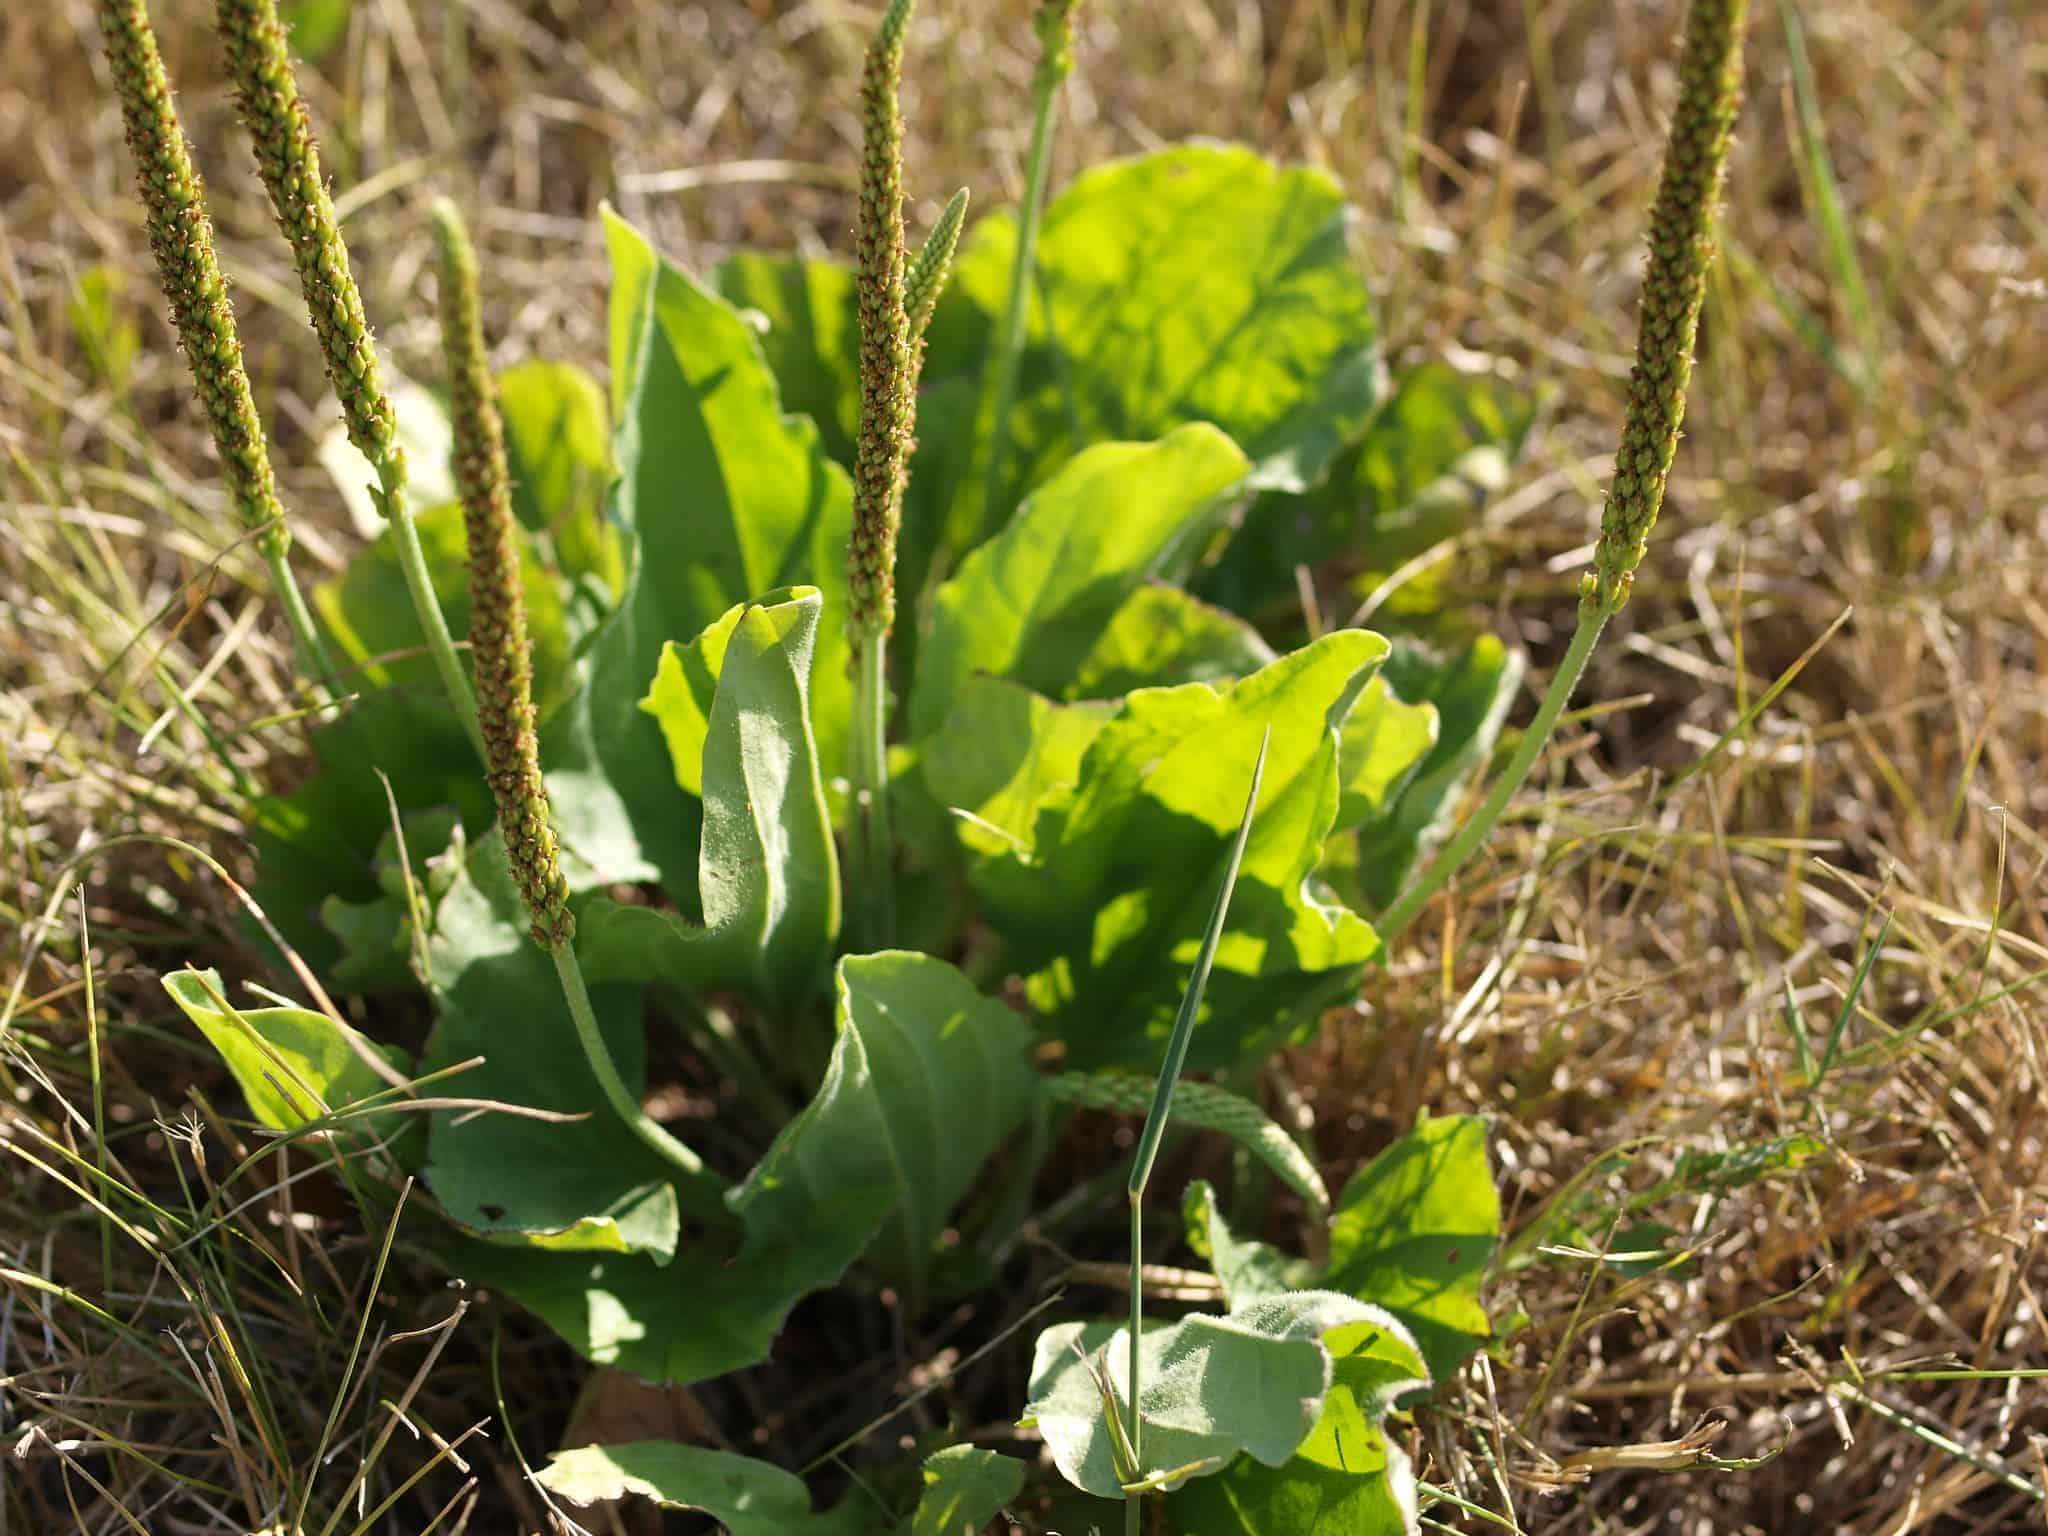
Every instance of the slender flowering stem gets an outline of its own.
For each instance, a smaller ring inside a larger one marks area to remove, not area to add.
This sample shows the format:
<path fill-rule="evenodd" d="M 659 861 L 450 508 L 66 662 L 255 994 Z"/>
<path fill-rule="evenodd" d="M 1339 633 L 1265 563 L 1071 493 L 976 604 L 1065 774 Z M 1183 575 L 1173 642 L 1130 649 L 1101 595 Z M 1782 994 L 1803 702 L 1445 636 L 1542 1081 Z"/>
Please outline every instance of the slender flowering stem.
<path fill-rule="evenodd" d="M 1230 902 L 1254 821 L 1271 734 L 1270 726 L 1261 741 L 1241 822 L 1227 861 L 1205 935 L 1173 1025 L 1127 1183 L 1131 1255 L 1129 1291 L 1130 1316 L 1127 1345 L 1128 1421 L 1126 1428 L 1133 1481 L 1144 1477 L 1141 1403 L 1142 1279 L 1143 1257 L 1142 1200 L 1165 1133 L 1214 957 L 1226 924 Z M 1126 1536 L 1135 1536 L 1140 1524 L 1140 1502 L 1137 1493 L 1126 1493 Z"/>
<path fill-rule="evenodd" d="M 334 669 L 289 565 L 289 532 L 243 360 L 233 309 L 218 261 L 202 185 L 177 117 L 166 72 L 144 0 L 100 0 L 97 15 L 130 147 L 136 161 L 138 186 L 158 273 L 218 453 L 233 507 L 267 565 L 302 660 L 331 693 L 339 692 Z"/>
<path fill-rule="evenodd" d="M 425 559 L 405 501 L 407 473 L 394 409 L 380 378 L 377 356 L 290 57 L 286 33 L 273 0 L 217 0 L 216 17 L 240 111 L 278 225 L 291 248 L 309 318 L 320 342 L 328 377 L 343 411 L 349 439 L 373 467 L 379 482 L 372 495 L 391 526 L 393 544 L 431 657 L 455 711 L 481 755 L 484 749 L 473 696 L 432 586 Z"/>
<path fill-rule="evenodd" d="M 893 928 L 893 841 L 889 818 L 886 751 L 886 650 L 895 612 L 894 568 L 903 483 L 914 416 L 914 356 L 906 293 L 899 93 L 904 42 L 912 0 L 892 0 L 867 53 L 862 86 L 864 136 L 857 238 L 861 400 L 855 453 L 853 524 L 848 554 L 849 638 L 856 670 L 850 777 L 855 799 L 849 842 L 850 882 L 877 944 L 887 945 Z"/>
<path fill-rule="evenodd" d="M 1034 118 L 1027 158 L 1024 202 L 1020 210 L 1005 312 L 994 359 L 994 409 L 984 485 L 983 533 L 993 533 L 1010 510 L 1002 505 L 1002 477 L 1008 441 L 1008 418 L 1013 407 L 1027 323 L 1030 290 L 1036 269 L 1036 243 L 1048 185 L 1052 136 L 1061 86 L 1073 69 L 1073 16 L 1079 0 L 1042 0 L 1034 25 L 1041 47 L 1040 64 L 1034 76 Z"/>
<path fill-rule="evenodd" d="M 524 607 L 504 429 L 491 384 L 482 329 L 476 256 L 455 207 L 444 198 L 433 209 L 440 252 L 440 308 L 455 446 L 454 471 L 464 512 L 478 709 L 487 773 L 510 868 L 529 916 L 531 938 L 553 958 L 580 1045 L 607 1101 L 639 1138 L 669 1162 L 711 1209 L 721 1189 L 695 1153 L 656 1124 L 625 1086 L 599 1030 L 572 943 L 575 927 L 539 756 L 530 643 Z"/>
<path fill-rule="evenodd" d="M 1403 930 L 1489 834 L 1546 745 L 1608 620 L 1625 606 L 1662 503 L 1682 424 L 1699 318 L 1715 251 L 1712 226 L 1740 101 L 1742 39 L 1748 0 L 1694 0 L 1687 19 L 1679 70 L 1679 91 L 1651 222 L 1638 339 L 1621 441 L 1592 568 L 1581 580 L 1578 626 L 1534 718 L 1498 783 L 1477 812 L 1379 919 L 1376 925 L 1388 941 Z"/>

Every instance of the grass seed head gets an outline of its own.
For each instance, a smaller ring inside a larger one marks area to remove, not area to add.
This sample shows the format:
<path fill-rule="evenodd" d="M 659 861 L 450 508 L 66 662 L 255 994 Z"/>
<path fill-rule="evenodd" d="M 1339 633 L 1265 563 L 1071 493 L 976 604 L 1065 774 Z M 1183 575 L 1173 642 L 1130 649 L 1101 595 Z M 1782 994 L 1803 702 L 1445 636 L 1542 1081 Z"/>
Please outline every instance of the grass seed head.
<path fill-rule="evenodd" d="M 138 184 L 157 270 L 242 525 L 255 532 L 265 558 L 281 557 L 289 541 L 262 427 L 245 370 L 233 310 L 218 260 L 202 185 L 173 105 L 169 81 L 144 0 L 102 0 L 96 11 L 129 143 L 136 160 Z"/>
<path fill-rule="evenodd" d="M 485 748 L 487 774 L 512 870 L 529 914 L 534 942 L 552 951 L 569 942 L 575 930 L 541 771 L 530 645 L 524 606 L 504 430 L 490 379 L 482 330 L 476 255 L 454 205 L 444 198 L 433 209 L 439 256 L 441 329 L 449 382 L 456 483 L 464 511 L 471 604 L 470 637 L 479 723 Z"/>
<path fill-rule="evenodd" d="M 344 411 L 349 439 L 376 467 L 386 493 L 405 481 L 393 406 L 381 383 L 374 346 L 320 161 L 308 114 L 293 72 L 286 33 L 273 0 L 217 0 L 217 22 L 242 116 L 278 225 L 291 247 L 309 317 L 322 345 L 327 375 Z"/>
<path fill-rule="evenodd" d="M 853 526 L 849 550 L 850 630 L 856 649 L 891 630 L 895 611 L 894 564 L 900 511 L 899 490 L 911 438 L 914 404 L 911 328 L 906 302 L 906 257 L 903 234 L 902 127 L 899 98 L 904 41 L 912 0 L 892 0 L 867 53 L 861 92 L 864 129 L 857 237 L 861 401 L 855 454 Z"/>
<path fill-rule="evenodd" d="M 1748 0 L 1694 0 L 1687 19 L 1679 72 L 1679 91 L 1650 228 L 1636 358 L 1631 376 L 1623 432 L 1592 570 L 1581 585 L 1582 608 L 1612 614 L 1624 606 L 1662 503 L 1683 417 L 1698 322 L 1715 251 L 1712 226 L 1740 101 L 1742 35 Z"/>

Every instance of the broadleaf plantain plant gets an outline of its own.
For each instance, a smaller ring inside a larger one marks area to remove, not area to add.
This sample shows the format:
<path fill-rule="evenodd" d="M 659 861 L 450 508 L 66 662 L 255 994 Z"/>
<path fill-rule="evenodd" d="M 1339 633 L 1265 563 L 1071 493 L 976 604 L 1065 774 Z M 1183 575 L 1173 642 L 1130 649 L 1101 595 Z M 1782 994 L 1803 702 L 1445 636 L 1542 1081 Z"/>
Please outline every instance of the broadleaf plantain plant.
<path fill-rule="evenodd" d="M 767 1360 L 795 1304 L 828 1287 L 916 1312 L 998 1283 L 1022 1224 L 1055 1241 L 1100 1216 L 1100 1201 L 1036 1202 L 1037 1176 L 1068 1114 L 1152 1108 L 1129 1173 L 1129 1317 L 1058 1322 L 1038 1335 L 1024 1412 L 1089 1519 L 1137 1530 L 1149 1498 L 1175 1529 L 1267 1535 L 1416 1529 L 1416 1477 L 1386 1421 L 1402 1399 L 1446 1380 L 1490 1335 L 1478 1291 L 1500 1230 L 1481 1120 L 1427 1118 L 1329 1197 L 1312 1158 L 1248 1098 L 1182 1070 L 1248 1080 L 1271 1053 L 1306 1039 L 1485 834 L 1557 719 L 1599 630 L 1624 602 L 1671 463 L 1738 80 L 1742 0 L 1694 0 L 1651 251 L 1636 388 L 1580 634 L 1493 796 L 1417 877 L 1411 873 L 1502 723 L 1520 663 L 1488 635 L 1451 650 L 1303 620 L 1288 604 L 1307 565 L 1377 610 L 1401 543 L 1467 506 L 1476 457 L 1512 458 L 1532 412 L 1504 385 L 1428 362 L 1389 382 L 1335 184 L 1234 147 L 1184 146 L 1090 170 L 1048 202 L 1044 163 L 1072 44 L 1074 0 L 1045 0 L 1027 203 L 964 230 L 965 191 L 910 254 L 896 101 L 911 0 L 893 0 L 867 57 L 857 268 L 744 254 L 699 280 L 611 213 L 610 393 L 568 363 L 485 372 L 474 256 L 451 204 L 437 210 L 456 504 L 408 508 L 409 473 L 272 0 L 220 0 L 219 24 L 253 144 L 386 531 L 341 578 L 300 603 L 223 286 L 142 0 L 100 0 L 165 280 L 243 519 L 263 545 L 314 684 L 355 683 L 344 714 L 313 734 L 322 769 L 299 790 L 249 804 L 265 906 L 306 957 L 344 988 L 424 990 L 437 1022 L 417 1063 L 314 1008 L 234 1008 L 211 973 L 178 972 L 166 987 L 235 1073 L 261 1126 L 331 1141 L 368 1207 L 418 1173 L 408 1230 L 454 1273 L 511 1295 L 589 1358 L 663 1383 L 693 1384 Z M 565 1449 L 538 1478 L 570 1501 L 640 1494 L 758 1532 L 973 1531 L 1024 1494 L 1027 1468 L 989 1450 L 937 1441 L 904 1498 L 862 1490 L 824 1514 L 789 1470 L 725 1452 L 657 1443 Z M 1170 1118 L 1236 1139 L 1301 1201 L 1312 1259 L 1235 1232 L 1206 1182 L 1188 1188 L 1182 1232 L 1228 1310 L 1146 1323 L 1141 1195 Z M 718 1120 L 682 1137 L 644 1108 L 651 996 L 728 1096 Z M 461 1087 L 410 1116 L 408 1072 Z"/>

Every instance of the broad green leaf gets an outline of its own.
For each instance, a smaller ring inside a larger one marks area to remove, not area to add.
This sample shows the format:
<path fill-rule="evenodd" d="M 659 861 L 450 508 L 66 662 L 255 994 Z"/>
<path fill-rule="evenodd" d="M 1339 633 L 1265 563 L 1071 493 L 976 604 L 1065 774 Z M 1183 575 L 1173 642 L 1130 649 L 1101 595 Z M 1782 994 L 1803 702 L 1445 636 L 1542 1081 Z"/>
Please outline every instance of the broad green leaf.
<path fill-rule="evenodd" d="M 388 528 L 356 555 L 341 578 L 320 584 L 312 595 L 315 607 L 342 655 L 352 662 L 367 663 L 362 675 L 370 683 L 442 698 L 439 676 L 424 649 L 424 639 Z M 522 530 L 516 537 L 534 668 L 534 698 L 544 720 L 561 701 L 571 684 L 568 630 L 560 585 L 537 557 L 530 538 Z M 461 505 L 451 503 L 424 510 L 413 519 L 436 595 L 453 636 L 460 642 L 469 633 L 470 605 L 467 578 L 467 541 Z"/>
<path fill-rule="evenodd" d="M 664 258 L 634 228 L 607 214 L 606 231 L 613 264 L 611 319 L 616 521 L 631 534 L 626 585 L 617 608 L 592 642 L 586 680 L 571 721 L 549 745 L 547 761 L 564 842 L 609 879 L 659 877 L 680 908 L 693 915 L 701 909 L 697 891 L 699 808 L 680 794 L 658 724 L 638 706 L 654 680 L 664 644 L 694 637 L 736 605 L 791 585 L 814 584 L 822 597 L 811 680 L 811 717 L 821 762 L 842 762 L 849 720 L 844 565 L 851 506 L 850 481 L 826 456 L 814 426 L 785 414 L 755 333 L 736 309 Z"/>
<path fill-rule="evenodd" d="M 1426 1119 L 1354 1175 L 1342 1192 L 1332 1224 L 1331 1256 L 1322 1284 L 1387 1309 L 1406 1324 L 1420 1344 L 1432 1379 L 1443 1382 L 1490 1336 L 1490 1325 L 1477 1293 L 1500 1233 L 1500 1205 L 1487 1153 L 1485 1120 L 1474 1115 Z"/>
<path fill-rule="evenodd" d="M 399 446 L 404 453 L 408 477 L 406 505 L 416 513 L 456 501 L 457 491 L 452 474 L 453 429 L 442 400 L 430 389 L 388 372 L 383 379 L 392 402 Z M 344 424 L 338 421 L 321 440 L 316 456 L 339 490 L 356 532 L 367 541 L 382 537 L 386 523 L 371 491 L 380 482 L 373 466 L 350 441 Z"/>
<path fill-rule="evenodd" d="M 542 1487 L 574 1504 L 591 1505 L 632 1495 L 652 1499 L 663 1507 L 701 1511 L 713 1517 L 733 1536 L 855 1536 L 864 1529 L 858 1506 L 851 1503 L 827 1515 L 813 1513 L 808 1490 L 800 1477 L 764 1461 L 708 1448 L 665 1441 L 645 1441 L 610 1445 L 594 1445 L 556 1452 L 534 1478 Z"/>
<path fill-rule="evenodd" d="M 1378 950 L 1378 939 L 1363 919 L 1323 898 L 1309 883 L 1338 805 L 1338 729 L 1386 651 L 1386 641 L 1367 632 L 1342 630 L 1224 689 L 1202 684 L 1138 691 L 1088 745 L 1075 782 L 1043 798 L 1020 848 L 979 859 L 973 873 L 991 921 L 1012 950 L 1044 1032 L 1065 1040 L 1071 1067 L 1155 1069 L 1243 809 L 1242 794 L 1267 726 L 1273 730 L 1265 791 L 1194 1040 L 1188 1071 L 1238 1065 L 1309 1025 Z"/>
<path fill-rule="evenodd" d="M 927 1458 L 923 1468 L 924 1490 L 914 1516 L 903 1529 L 904 1536 L 979 1536 L 1003 1507 L 1016 1499 L 1022 1490 L 1026 1468 L 1023 1461 L 963 1444 L 944 1449 Z"/>
<path fill-rule="evenodd" d="M 624 582 L 624 548 L 620 531 L 607 523 L 605 504 L 611 481 L 611 432 L 604 390 L 587 372 L 573 364 L 534 359 L 518 364 L 496 376 L 496 392 L 505 430 L 515 509 L 524 527 L 548 532 L 563 571 L 573 577 L 592 577 L 612 596 Z"/>
<path fill-rule="evenodd" d="M 1408 703 L 1396 696 L 1385 674 L 1375 677 L 1344 723 L 1340 747 L 1342 794 L 1335 831 L 1342 831 L 1384 815 L 1392 801 L 1412 780 L 1437 742 L 1440 722 L 1436 707 L 1430 703 Z"/>
<path fill-rule="evenodd" d="M 1384 1421 L 1398 1396 L 1429 1383 L 1419 1351 L 1407 1332 L 1382 1313 L 1375 1322 L 1356 1322 L 1332 1329 L 1322 1337 L 1333 1358 L 1332 1382 L 1314 1429 L 1291 1460 L 1276 1468 L 1243 1458 L 1220 1476 L 1196 1480 L 1167 1500 L 1168 1516 L 1177 1529 L 1220 1536 L 1411 1536 L 1417 1530 L 1416 1485 L 1410 1458 L 1384 1432 Z"/>
<path fill-rule="evenodd" d="M 1489 635 L 1481 635 L 1456 657 L 1443 661 L 1425 649 L 1406 642 L 1396 645 L 1384 672 L 1392 696 L 1410 705 L 1431 704 L 1439 717 L 1435 745 L 1378 817 L 1363 824 L 1357 854 L 1360 883 L 1373 907 L 1384 907 L 1398 895 L 1421 852 L 1438 836 L 1456 790 L 1490 752 L 1512 701 L 1522 673 L 1522 658 Z"/>
<path fill-rule="evenodd" d="M 983 998 L 952 968 L 931 957 L 900 952 L 842 959 L 839 969 L 838 1037 L 819 1090 L 727 1202 L 744 1227 L 739 1251 L 691 1250 L 687 1305 L 678 1305 L 677 1278 L 641 1254 L 621 1257 L 523 1252 L 471 1243 L 450 1252 L 451 1267 L 479 1283 L 497 1285 L 533 1311 L 589 1358 L 663 1383 L 689 1384 L 765 1360 L 792 1306 L 807 1293 L 832 1284 L 889 1223 L 889 1251 L 916 1270 L 988 1153 L 1019 1121 L 1033 1083 L 1020 1024 L 1002 1003 Z M 553 1126 L 532 1138 L 536 1148 L 553 1146 Z"/>
<path fill-rule="evenodd" d="M 678 782 L 702 793 L 705 808 L 697 882 L 705 924 L 697 928 L 667 911 L 594 899 L 584 917 L 579 947 L 592 979 L 664 980 L 688 990 L 742 986 L 780 1008 L 795 1008 L 812 993 L 827 964 L 840 919 L 835 847 L 808 712 L 808 688 L 821 602 L 815 588 L 800 588 L 757 604 L 737 605 L 687 647 L 667 646 L 652 692 L 642 707 L 657 718 L 674 755 Z"/>
<path fill-rule="evenodd" d="M 719 265 L 713 278 L 720 295 L 761 322 L 758 332 L 762 351 L 779 384 L 785 409 L 809 416 L 818 427 L 826 452 L 851 471 L 859 416 L 859 327 L 856 276 L 851 268 L 829 262 L 740 251 Z"/>
<path fill-rule="evenodd" d="M 1213 531 L 1227 494 L 1245 475 L 1249 463 L 1227 436 L 1207 425 L 1194 423 L 1152 443 L 1105 443 L 1078 454 L 1040 487 L 1003 531 L 968 557 L 955 577 L 938 588 L 930 633 L 922 648 L 911 703 L 911 734 L 924 737 L 940 728 L 967 678 L 979 672 L 1012 679 L 1057 698 L 1073 683 L 1123 603 L 1148 578 L 1183 571 Z"/>
<path fill-rule="evenodd" d="M 516 1243 L 653 1254 L 666 1264 L 678 1244 L 678 1206 L 665 1163 L 612 1112 L 580 1049 L 553 964 L 534 942 L 497 833 L 475 844 L 464 870 L 438 908 L 430 957 L 440 1015 L 423 1064 L 432 1069 L 482 1056 L 485 1061 L 456 1080 L 464 1097 L 588 1118 L 566 1123 L 533 1120 L 511 1112 L 437 1111 L 432 1115 L 427 1180 L 448 1215 L 471 1232 Z M 629 1091 L 638 1089 L 645 1068 L 638 988 L 596 985 L 590 991 L 601 1034 Z"/>
<path fill-rule="evenodd" d="M 1204 593 L 1238 611 L 1263 617 L 1292 612 L 1298 605 L 1297 567 L 1338 569 L 1355 601 L 1364 599 L 1391 572 L 1429 547 L 1464 530 L 1505 484 L 1534 418 L 1534 400 L 1490 375 L 1464 372 L 1433 360 L 1406 371 L 1360 438 L 1333 465 L 1326 481 L 1305 494 L 1270 493 L 1253 504 L 1237 537 L 1201 583 Z M 1387 603 L 1388 614 L 1426 616 L 1438 603 L 1436 587 L 1447 564 L 1410 575 Z"/>
<path fill-rule="evenodd" d="M 1046 208 L 1037 247 L 1037 277 L 998 505 L 975 510 L 982 527 L 1000 526 L 1021 496 L 1089 442 L 1152 439 L 1187 421 L 1206 420 L 1224 429 L 1254 461 L 1256 486 L 1300 490 L 1314 483 L 1370 416 L 1380 386 L 1372 305 L 1347 243 L 1347 212 L 1340 188 L 1321 171 L 1279 168 L 1242 147 L 1188 145 L 1086 171 Z M 1016 231 L 1013 213 L 983 219 L 964 240 L 951 288 L 989 317 L 1003 314 Z M 937 320 L 928 375 L 937 379 L 945 336 Z"/>
<path fill-rule="evenodd" d="M 1230 1229 L 1218 1205 L 1213 1188 L 1204 1179 L 1191 1182 L 1183 1198 L 1183 1215 L 1189 1247 L 1199 1256 L 1208 1259 L 1213 1273 L 1223 1286 L 1228 1305 L 1235 1308 L 1263 1298 L 1313 1286 L 1319 1277 L 1316 1265 L 1297 1259 L 1266 1243 L 1237 1237 Z"/>
<path fill-rule="evenodd" d="M 375 1051 L 397 1076 L 410 1070 L 410 1058 L 399 1047 L 373 1045 L 347 1026 L 316 1011 L 296 1007 L 222 1008 L 226 995 L 218 972 L 184 969 L 163 977 L 164 988 L 228 1066 L 258 1122 L 276 1131 L 289 1131 L 331 1112 L 387 1091 L 393 1083 L 367 1059 Z M 402 1111 L 367 1114 L 359 1125 L 372 1139 L 403 1137 L 418 1118 Z"/>
<path fill-rule="evenodd" d="M 1190 682 L 1226 682 L 1254 672 L 1276 659 L 1273 649 L 1243 619 L 1203 603 L 1177 587 L 1149 582 L 1128 594 L 1065 689 L 1068 698 L 1115 699 L 1139 687 L 1168 686 Z"/>
<path fill-rule="evenodd" d="M 942 806 L 967 815 L 959 820 L 959 836 L 969 848 L 989 855 L 1028 848 L 1037 805 L 1052 792 L 1075 784 L 1087 748 L 1113 715 L 1113 704 L 1058 705 L 1018 684 L 994 677 L 976 676 L 966 680 L 946 725 L 923 745 L 920 762 L 927 789 Z"/>
<path fill-rule="evenodd" d="M 1334 1373 L 1325 1334 L 1362 1323 L 1369 1329 L 1397 1327 L 1371 1307 L 1332 1292 L 1304 1291 L 1263 1299 L 1221 1318 L 1200 1314 L 1145 1329 L 1141 1347 L 1142 1475 L 1171 1474 L 1216 1459 L 1191 1475 L 1218 1472 L 1241 1452 L 1274 1467 L 1287 1462 L 1311 1435 Z M 1127 1329 L 1105 1322 L 1057 1324 L 1038 1335 L 1024 1422 L 1037 1425 L 1062 1475 L 1085 1491 L 1105 1498 L 1122 1495 L 1096 1371 L 1100 1371 L 1121 1404 L 1129 1400 Z"/>

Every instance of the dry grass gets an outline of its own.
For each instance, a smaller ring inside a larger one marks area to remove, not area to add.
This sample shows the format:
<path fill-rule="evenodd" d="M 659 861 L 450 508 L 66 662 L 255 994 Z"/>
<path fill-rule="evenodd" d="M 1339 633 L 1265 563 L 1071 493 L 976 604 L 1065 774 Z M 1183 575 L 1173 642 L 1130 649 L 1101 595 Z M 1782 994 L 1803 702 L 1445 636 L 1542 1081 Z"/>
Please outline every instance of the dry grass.
<path fill-rule="evenodd" d="M 2035 984 L 2048 964 L 2048 600 L 2048 10 L 2027 0 L 1850 0 L 1804 7 L 1813 92 L 1803 109 L 1780 7 L 1758 0 L 1744 121 L 1686 445 L 1651 560 L 1582 695 L 1612 707 L 1558 745 L 1543 790 L 1301 1071 L 1336 1174 L 1422 1106 L 1492 1113 L 1515 1244 L 1492 1299 L 1524 1326 L 1416 1431 L 1428 1480 L 1531 1531 L 1982 1532 L 2042 1528 L 2048 1387 L 2001 1373 L 2048 1364 L 2048 1011 Z M 0 1531 L 238 1531 L 291 1513 L 310 1480 L 339 1528 L 418 1531 L 474 1478 L 477 1529 L 539 1528 L 502 1429 L 442 1457 L 433 1446 L 492 1416 L 495 1342 L 529 1455 L 562 1430 L 576 1385 L 560 1352 L 515 1319 L 480 1320 L 402 1251 L 366 1315 L 383 1237 L 312 1164 L 272 1153 L 241 1174 L 231 1089 L 167 1021 L 153 975 L 191 956 L 235 962 L 233 896 L 193 858 L 117 834 L 172 833 L 238 859 L 238 787 L 290 774 L 300 752 L 283 629 L 228 521 L 158 304 L 84 2 L 0 12 L 0 480 L 10 531 L 0 555 L 0 920 L 19 935 L 53 902 L 61 923 L 39 963 L 0 976 L 24 992 L 1 1062 L 0 1269 Z M 1197 132 L 1327 162 L 1352 188 L 1395 359 L 1458 348 L 1500 356 L 1557 402 L 1515 484 L 1453 555 L 1451 591 L 1544 662 L 1561 645 L 1633 338 L 1632 298 L 1678 7 L 1501 0 L 1089 6 L 1057 170 Z M 603 262 L 588 216 L 607 195 L 692 264 L 740 243 L 845 249 L 859 6 L 613 0 L 357 0 L 354 30 L 313 86 L 371 306 L 402 368 L 430 370 L 423 200 L 447 187 L 469 199 L 505 354 L 601 358 Z M 329 416 L 286 266 L 236 144 L 198 0 L 161 0 L 171 62 L 210 184 L 289 503 L 307 525 L 301 569 L 337 565 L 352 538 L 309 449 Z M 911 41 L 914 218 L 965 182 L 984 208 L 1016 193 L 1030 58 L 1026 5 L 929 5 Z M 1679 1176 L 1681 1155 L 1762 1147 L 1804 1133 L 1826 1148 L 1794 1173 L 1729 1192 L 1696 1175 L 1629 1217 L 1661 1221 L 1693 1257 L 1645 1275 L 1572 1251 L 1625 1237 L 1620 1201 Z M 111 376 L 66 310 L 96 268 L 140 348 Z M 104 1172 L 162 1207 L 147 1247 L 83 1198 Z M 1723 1421 L 1717 1457 L 1777 1457 L 1751 1470 L 1705 1470 L 1667 1449 L 1704 1412 Z M 1802 1018 L 1817 1053 L 1852 995 L 1838 1054 L 1814 1083 L 1786 1010 Z M 377 1401 L 404 1401 L 408 1425 L 344 1497 L 384 1422 Z M 611 1405 L 691 1425 L 691 1401 Z M 74 934 L 81 905 L 92 926 L 92 992 Z M 1438 1503 L 1446 1528 L 1501 1528 Z M 108 1134 L 93 1135 L 97 1062 Z"/>

